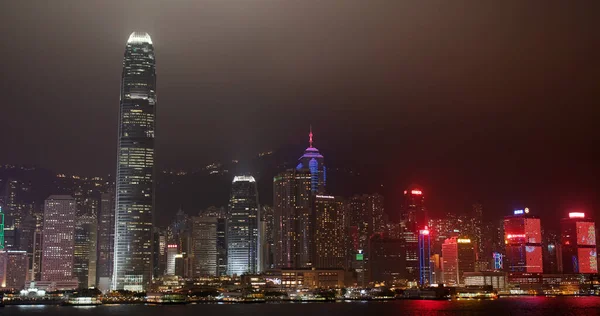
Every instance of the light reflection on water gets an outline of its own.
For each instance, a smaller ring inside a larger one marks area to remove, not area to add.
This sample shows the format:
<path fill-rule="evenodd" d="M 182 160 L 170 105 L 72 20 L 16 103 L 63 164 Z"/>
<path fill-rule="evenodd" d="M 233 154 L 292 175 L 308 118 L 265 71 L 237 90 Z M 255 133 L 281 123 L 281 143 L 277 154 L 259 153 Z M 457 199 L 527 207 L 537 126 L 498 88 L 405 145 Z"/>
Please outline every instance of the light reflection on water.
<path fill-rule="evenodd" d="M 221 316 L 236 315 L 261 316 L 316 316 L 321 315 L 336 316 L 381 315 L 538 315 L 595 315 L 600 314 L 600 297 L 557 297 L 553 298 L 539 297 L 513 297 L 494 300 L 431 301 L 427 300 L 400 300 L 384 302 L 307 303 L 301 304 L 278 303 L 258 304 L 203 304 L 162 306 L 132 305 L 120 305 L 80 307 L 40 306 L 8 306 L 0 309 L 0 316 L 23 316 L 27 315 L 40 316 L 69 316 L 73 315 L 94 316 L 156 316 L 217 315 Z"/>

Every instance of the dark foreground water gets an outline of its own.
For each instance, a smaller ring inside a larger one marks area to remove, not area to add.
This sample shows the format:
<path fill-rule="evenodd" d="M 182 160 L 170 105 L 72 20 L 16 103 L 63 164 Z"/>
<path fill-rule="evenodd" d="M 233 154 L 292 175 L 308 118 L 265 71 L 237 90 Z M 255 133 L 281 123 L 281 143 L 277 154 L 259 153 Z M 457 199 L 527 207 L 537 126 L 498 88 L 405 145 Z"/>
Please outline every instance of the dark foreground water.
<path fill-rule="evenodd" d="M 260 316 L 314 316 L 325 315 L 329 316 L 386 315 L 561 315 L 600 315 L 600 297 L 558 297 L 554 298 L 536 297 L 524 297 L 520 298 L 502 298 L 491 301 L 445 301 L 401 300 L 382 302 L 315 303 L 217 304 L 182 305 L 168 306 L 136 305 L 108 305 L 93 307 L 30 306 L 7 306 L 0 309 L 0 316 L 21 316 L 25 315 L 40 316 L 68 316 L 72 315 L 83 316 L 157 316 L 161 315 L 176 316 L 196 315 L 201 316 L 222 316 L 237 315 Z"/>

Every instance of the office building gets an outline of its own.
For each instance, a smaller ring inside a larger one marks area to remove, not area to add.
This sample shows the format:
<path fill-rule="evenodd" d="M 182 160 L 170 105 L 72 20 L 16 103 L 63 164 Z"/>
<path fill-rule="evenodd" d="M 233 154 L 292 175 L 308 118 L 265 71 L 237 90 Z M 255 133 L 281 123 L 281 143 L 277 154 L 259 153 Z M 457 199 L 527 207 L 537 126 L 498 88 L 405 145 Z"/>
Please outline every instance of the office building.
<path fill-rule="evenodd" d="M 197 277 L 216 276 L 218 272 L 218 256 L 217 243 L 218 217 L 207 214 L 202 214 L 192 218 L 193 224 L 192 234 L 193 244 L 193 274 L 192 272 L 193 277 Z"/>
<path fill-rule="evenodd" d="M 341 199 L 333 196 L 323 195 L 316 195 L 314 201 L 314 259 L 313 266 L 320 269 L 328 269 L 345 268 L 346 257 L 345 238 L 346 230 L 344 216 L 344 206 Z"/>
<path fill-rule="evenodd" d="M 74 276 L 78 279 L 79 288 L 87 288 L 96 286 L 97 252 L 97 220 L 95 216 L 86 214 L 78 217 L 75 222 L 74 249 Z"/>
<path fill-rule="evenodd" d="M 445 240 L 442 246 L 442 264 L 443 282 L 448 286 L 455 286 L 464 285 L 464 272 L 475 272 L 476 251 L 474 243 L 468 238 L 461 238 L 453 237 Z"/>
<path fill-rule="evenodd" d="M 406 268 L 405 245 L 403 239 L 386 238 L 383 234 L 376 234 L 370 238 L 369 246 L 370 252 L 370 257 L 367 263 L 368 267 L 369 281 L 371 282 L 378 283 L 385 282 L 386 285 L 392 285 L 401 279 L 405 279 Z M 362 262 L 364 258 L 360 256 L 361 262 Z"/>
<path fill-rule="evenodd" d="M 74 255 L 74 244 L 76 204 L 73 197 L 65 195 L 53 195 L 45 200 L 44 210 L 43 233 L 43 247 L 41 277 L 41 281 L 72 281 L 76 279 L 73 273 Z"/>
<path fill-rule="evenodd" d="M 560 223 L 561 229 L 562 267 L 562 272 L 566 274 L 594 274 L 598 273 L 597 256 L 595 223 L 592 219 L 586 218 L 585 213 L 579 212 L 570 212 L 568 218 L 562 219 Z"/>
<path fill-rule="evenodd" d="M 27 280 L 29 263 L 29 258 L 26 251 L 10 250 L 0 250 L 0 290 L 9 289 L 16 290 L 20 290 L 24 288 Z"/>
<path fill-rule="evenodd" d="M 314 225 L 311 184 L 312 180 L 310 170 L 306 169 L 297 170 L 293 169 L 281 173 L 274 177 L 273 182 L 273 219 L 274 223 L 273 232 L 274 237 L 273 258 L 273 264 L 275 268 L 307 268 L 312 266 L 313 257 L 313 235 Z"/>
<path fill-rule="evenodd" d="M 433 283 L 432 276 L 433 278 L 431 263 L 431 235 L 426 225 L 425 229 L 419 230 L 419 257 L 419 281 L 421 286 L 427 286 Z"/>
<path fill-rule="evenodd" d="M 305 150 L 304 154 L 300 157 L 297 165 L 296 170 L 308 169 L 310 173 L 311 177 L 311 191 L 316 194 L 325 194 L 326 190 L 326 168 L 324 162 L 324 157 L 322 156 L 317 148 L 313 147 L 313 138 L 312 127 L 309 134 L 309 147 Z"/>
<path fill-rule="evenodd" d="M 504 260 L 505 267 L 509 272 L 520 273 L 542 273 L 543 271 L 541 224 L 539 218 L 529 214 L 529 208 L 515 210 L 513 216 L 507 216 L 504 220 L 504 235 L 506 254 Z"/>
<path fill-rule="evenodd" d="M 232 275 L 255 274 L 260 272 L 261 260 L 261 251 L 260 246 L 261 242 L 259 232 L 260 209 L 258 201 L 258 193 L 255 179 L 251 176 L 235 176 L 232 183 L 232 188 L 230 197 L 227 227 L 227 262 L 228 266 L 227 270 L 227 274 Z"/>
<path fill-rule="evenodd" d="M 179 253 L 177 244 L 168 244 L 167 246 L 166 263 L 166 270 L 165 275 L 170 276 L 174 276 L 175 272 L 176 258 Z"/>
<path fill-rule="evenodd" d="M 154 204 L 154 147 L 156 103 L 156 80 L 154 48 L 150 36 L 146 33 L 133 32 L 127 42 L 124 57 L 121 87 L 116 182 L 116 200 L 114 262 L 112 288 L 118 290 L 143 291 L 152 279 L 152 235 Z"/>
<path fill-rule="evenodd" d="M 110 285 L 112 278 L 114 258 L 114 229 L 115 225 L 114 221 L 115 213 L 114 204 L 115 206 L 114 195 L 111 193 L 102 193 L 100 199 L 100 203 L 98 215 L 97 244 L 97 279 L 96 283 L 99 289 L 106 291 L 110 289 Z"/>
<path fill-rule="evenodd" d="M 403 198 L 402 209 L 401 234 L 405 242 L 406 260 L 406 271 L 404 277 L 410 282 L 418 282 L 420 278 L 419 271 L 420 268 L 418 259 L 419 247 L 419 229 L 428 225 L 428 219 L 425 206 L 425 196 L 422 190 L 417 186 L 413 185 L 404 191 Z"/>

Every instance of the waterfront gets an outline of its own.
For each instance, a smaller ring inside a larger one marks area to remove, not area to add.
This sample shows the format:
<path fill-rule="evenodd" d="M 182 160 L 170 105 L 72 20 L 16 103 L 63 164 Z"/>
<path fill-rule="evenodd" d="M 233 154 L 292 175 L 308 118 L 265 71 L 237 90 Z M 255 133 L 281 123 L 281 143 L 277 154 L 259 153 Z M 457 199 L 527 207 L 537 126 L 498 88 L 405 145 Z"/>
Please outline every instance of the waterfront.
<path fill-rule="evenodd" d="M 88 316 L 121 315 L 135 316 L 184 315 L 259 315 L 263 316 L 278 315 L 294 316 L 317 315 L 343 315 L 347 316 L 362 315 L 503 315 L 600 315 L 600 297 L 511 297 L 494 300 L 462 300 L 442 301 L 420 300 L 398 300 L 383 302 L 308 303 L 229 304 L 200 304 L 169 306 L 145 305 L 109 305 L 86 307 L 38 306 L 7 306 L 0 309 L 0 315 L 5 316 L 37 315 L 52 316 L 68 316 L 73 315 Z"/>

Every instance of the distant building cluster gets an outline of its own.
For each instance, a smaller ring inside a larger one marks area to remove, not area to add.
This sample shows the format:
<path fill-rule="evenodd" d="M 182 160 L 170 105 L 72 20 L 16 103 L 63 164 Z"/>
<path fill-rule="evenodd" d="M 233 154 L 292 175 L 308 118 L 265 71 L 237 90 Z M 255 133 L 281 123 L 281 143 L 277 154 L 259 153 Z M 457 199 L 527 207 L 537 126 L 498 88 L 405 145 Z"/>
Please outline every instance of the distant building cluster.
<path fill-rule="evenodd" d="M 544 231 L 540 219 L 528 208 L 514 210 L 500 222 L 492 223 L 483 220 L 484 206 L 476 203 L 466 215 L 448 214 L 440 219 L 429 216 L 426 189 L 413 184 L 397 196 L 402 199 L 398 222 L 390 221 L 384 208 L 384 197 L 378 194 L 360 194 L 346 198 L 329 194 L 325 158 L 314 145 L 312 127 L 309 136 L 309 144 L 294 168 L 279 171 L 272 181 L 273 205 L 260 205 L 258 183 L 252 175 L 241 174 L 231 177 L 230 196 L 226 207 L 210 207 L 191 216 L 180 210 L 170 223 L 155 223 L 155 189 L 154 142 L 157 98 L 154 48 L 149 34 L 134 32 L 128 39 L 124 56 L 120 104 L 117 166 L 114 182 L 100 178 L 69 177 L 59 173 L 52 185 L 56 192 L 69 192 L 49 196 L 41 206 L 31 199 L 31 182 L 13 177 L 0 180 L 0 289 L 20 290 L 27 288 L 58 290 L 95 287 L 103 291 L 116 290 L 141 291 L 178 289 L 185 286 L 217 287 L 224 282 L 284 290 L 353 287 L 448 287 L 489 286 L 495 289 L 522 291 L 547 287 L 561 287 L 590 282 L 598 273 L 595 221 L 580 212 L 572 212 L 560 221 L 559 233 Z M 220 171 L 221 165 L 213 164 L 204 168 L 211 173 Z M 269 151 L 260 153 L 260 157 L 273 154 Z"/>

